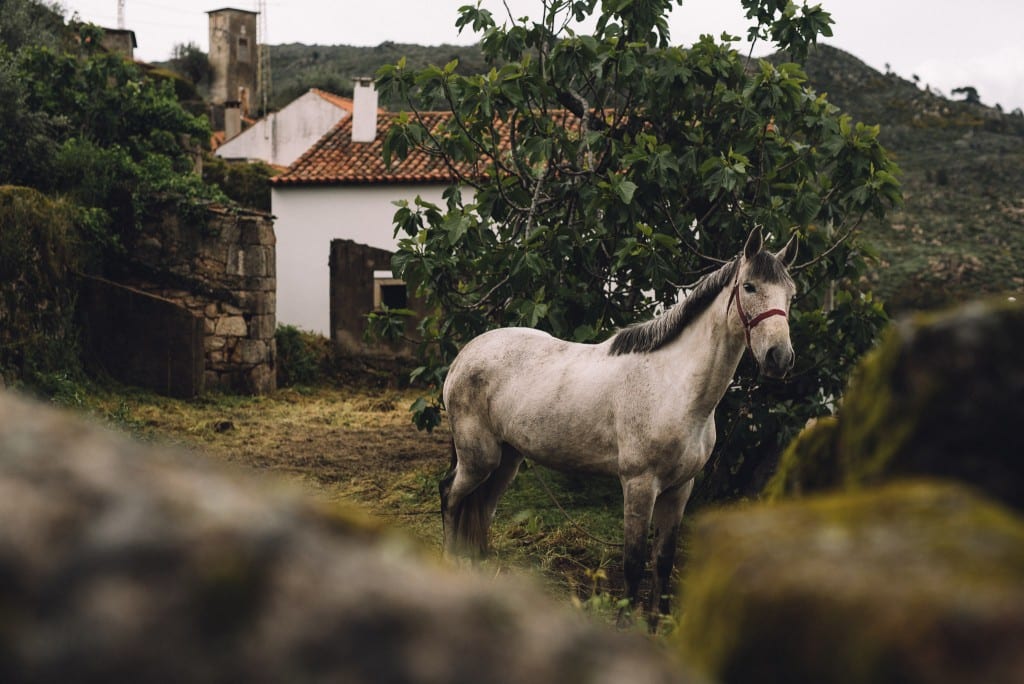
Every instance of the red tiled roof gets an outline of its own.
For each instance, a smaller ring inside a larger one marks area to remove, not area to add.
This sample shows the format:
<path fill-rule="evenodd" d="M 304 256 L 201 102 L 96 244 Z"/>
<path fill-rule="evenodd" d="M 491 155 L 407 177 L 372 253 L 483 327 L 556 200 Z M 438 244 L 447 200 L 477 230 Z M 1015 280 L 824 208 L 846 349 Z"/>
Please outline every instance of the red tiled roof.
<path fill-rule="evenodd" d="M 390 171 L 385 165 L 382 156 L 383 140 L 398 113 L 378 112 L 376 139 L 369 143 L 352 142 L 352 116 L 346 117 L 289 167 L 287 172 L 272 179 L 273 184 L 285 185 L 450 182 L 456 179 L 441 157 L 419 150 L 412 150 L 405 160 L 392 159 Z M 425 125 L 431 129 L 451 117 L 451 112 L 425 112 L 421 114 Z"/>
<path fill-rule="evenodd" d="M 326 91 L 316 88 L 311 88 L 310 91 L 316 94 L 328 102 L 346 111 L 351 114 L 353 110 L 353 101 L 349 98 L 342 97 Z"/>

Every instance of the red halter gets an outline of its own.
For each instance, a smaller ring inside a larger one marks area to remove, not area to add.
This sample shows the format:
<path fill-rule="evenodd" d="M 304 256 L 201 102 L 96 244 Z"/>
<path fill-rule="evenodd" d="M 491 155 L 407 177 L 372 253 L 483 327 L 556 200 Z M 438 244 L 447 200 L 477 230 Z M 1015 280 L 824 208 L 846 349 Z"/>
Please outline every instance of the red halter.
<path fill-rule="evenodd" d="M 747 348 L 751 350 L 750 334 L 750 330 L 766 319 L 773 316 L 781 316 L 788 318 L 787 312 L 780 309 L 770 309 L 762 312 L 752 318 L 748 318 L 742 307 L 738 292 L 739 284 L 737 283 L 733 288 L 727 306 L 727 315 L 734 299 L 736 303 L 737 311 L 744 328 L 745 337 Z"/>

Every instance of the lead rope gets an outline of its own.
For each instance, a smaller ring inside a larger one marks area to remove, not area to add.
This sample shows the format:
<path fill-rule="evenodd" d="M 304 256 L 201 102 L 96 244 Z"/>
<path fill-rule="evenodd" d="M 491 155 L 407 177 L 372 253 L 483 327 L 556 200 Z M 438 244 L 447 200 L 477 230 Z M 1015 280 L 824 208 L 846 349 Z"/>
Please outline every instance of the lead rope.
<path fill-rule="evenodd" d="M 712 474 L 717 471 L 721 459 L 721 455 L 732 440 L 742 417 L 750 412 L 755 385 L 753 381 L 747 388 L 745 397 L 736 418 L 731 422 L 728 433 L 715 446 L 713 459 L 705 466 L 704 471 Z M 727 304 L 726 315 L 727 317 L 734 299 L 736 301 L 737 311 L 744 329 L 746 348 L 753 353 L 750 344 L 750 329 L 766 318 L 775 315 L 781 315 L 788 318 L 788 313 L 779 309 L 772 309 L 761 313 L 752 321 L 748 319 L 742 307 L 738 291 L 739 284 L 737 280 L 734 284 Z"/>
<path fill-rule="evenodd" d="M 537 480 L 550 499 L 562 514 L 570 525 L 587 538 L 597 543 L 610 547 L 622 548 L 623 544 L 618 542 L 612 542 L 595 536 L 589 532 L 571 517 L 565 509 L 564 509 L 540 475 L 538 467 L 534 463 L 530 462 L 530 468 L 534 473 Z"/>
<path fill-rule="evenodd" d="M 722 453 L 724 453 L 732 440 L 743 416 L 749 414 L 753 396 L 756 385 L 752 382 L 746 389 L 746 395 L 736 418 L 731 422 L 728 432 L 722 440 L 717 443 L 713 451 L 713 459 L 705 465 L 703 472 L 707 473 L 708 477 L 717 471 L 721 458 Z M 707 481 L 706 478 L 702 483 Z"/>

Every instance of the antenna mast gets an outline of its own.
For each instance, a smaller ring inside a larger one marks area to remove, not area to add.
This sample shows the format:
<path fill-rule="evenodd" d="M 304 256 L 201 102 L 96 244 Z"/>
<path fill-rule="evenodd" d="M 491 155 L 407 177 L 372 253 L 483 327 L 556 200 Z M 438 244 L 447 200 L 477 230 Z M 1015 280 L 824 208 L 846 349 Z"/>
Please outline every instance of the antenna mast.
<path fill-rule="evenodd" d="M 266 0 L 257 0 L 258 21 L 257 30 L 257 49 L 258 53 L 257 68 L 257 84 L 260 92 L 261 116 L 266 116 L 268 109 L 268 103 L 271 86 L 270 51 L 267 43 L 268 27 Z"/>
<path fill-rule="evenodd" d="M 125 0 L 118 0 L 117 7 L 117 29 L 125 29 Z"/>

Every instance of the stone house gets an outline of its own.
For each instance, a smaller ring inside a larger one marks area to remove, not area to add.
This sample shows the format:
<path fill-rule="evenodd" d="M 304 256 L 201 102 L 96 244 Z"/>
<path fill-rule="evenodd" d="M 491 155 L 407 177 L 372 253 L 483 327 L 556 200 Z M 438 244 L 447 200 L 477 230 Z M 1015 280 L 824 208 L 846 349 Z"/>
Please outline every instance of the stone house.
<path fill-rule="evenodd" d="M 103 28 L 103 36 L 101 39 L 101 46 L 109 52 L 120 54 L 128 60 L 134 61 L 134 49 L 138 47 L 136 36 L 134 31 L 121 28 Z"/>

